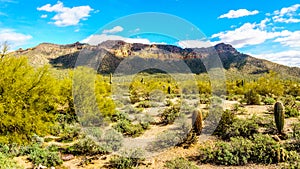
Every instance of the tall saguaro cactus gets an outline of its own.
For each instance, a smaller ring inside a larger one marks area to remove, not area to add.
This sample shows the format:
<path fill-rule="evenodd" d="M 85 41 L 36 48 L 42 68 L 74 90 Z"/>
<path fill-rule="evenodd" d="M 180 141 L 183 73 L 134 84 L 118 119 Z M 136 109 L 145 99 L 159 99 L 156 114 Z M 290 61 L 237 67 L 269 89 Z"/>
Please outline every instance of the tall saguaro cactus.
<path fill-rule="evenodd" d="M 282 103 L 280 102 L 276 102 L 275 106 L 274 107 L 274 114 L 276 126 L 279 133 L 281 134 L 283 130 L 284 124 L 284 107 Z"/>

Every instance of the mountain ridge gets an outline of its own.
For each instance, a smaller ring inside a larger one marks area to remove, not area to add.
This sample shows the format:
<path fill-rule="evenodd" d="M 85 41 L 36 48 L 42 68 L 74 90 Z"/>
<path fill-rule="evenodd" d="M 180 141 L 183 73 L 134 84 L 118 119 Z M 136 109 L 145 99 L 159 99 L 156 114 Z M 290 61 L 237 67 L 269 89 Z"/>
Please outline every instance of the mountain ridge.
<path fill-rule="evenodd" d="M 32 65 L 39 66 L 46 64 L 50 64 L 57 68 L 73 68 L 79 55 L 82 50 L 89 50 L 104 49 L 107 53 L 108 56 L 105 61 L 106 65 L 102 66 L 108 70 L 100 71 L 102 73 L 108 73 L 113 72 L 121 61 L 130 56 L 138 56 L 145 59 L 174 60 L 178 59 L 183 60 L 190 68 L 193 73 L 200 73 L 205 72 L 205 67 L 201 60 L 212 56 L 217 53 L 223 65 L 224 69 L 228 70 L 239 71 L 249 74 L 258 74 L 273 71 L 285 75 L 299 77 L 300 75 L 300 68 L 296 67 L 290 67 L 271 62 L 271 61 L 256 58 L 246 54 L 241 53 L 229 44 L 221 43 L 211 47 L 205 48 L 183 48 L 173 45 L 153 44 L 127 43 L 123 41 L 115 41 L 109 40 L 97 45 L 91 45 L 84 43 L 77 42 L 72 44 L 62 45 L 47 43 L 42 43 L 32 48 L 24 49 L 26 50 L 20 49 L 12 53 L 17 56 L 24 55 L 28 57 L 29 61 Z"/>

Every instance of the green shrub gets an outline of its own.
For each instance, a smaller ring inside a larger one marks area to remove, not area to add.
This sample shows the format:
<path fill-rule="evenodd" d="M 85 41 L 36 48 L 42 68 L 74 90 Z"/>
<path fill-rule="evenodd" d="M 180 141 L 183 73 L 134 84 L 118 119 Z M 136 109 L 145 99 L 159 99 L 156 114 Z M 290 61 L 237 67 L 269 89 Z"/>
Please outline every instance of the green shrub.
<path fill-rule="evenodd" d="M 32 161 L 33 164 L 37 166 L 38 165 L 40 164 L 48 167 L 57 166 L 63 163 L 63 162 L 60 157 L 58 152 L 54 152 L 47 150 L 49 149 L 36 148 L 31 152 L 30 152 L 29 156 L 29 160 Z"/>
<path fill-rule="evenodd" d="M 140 135 L 144 132 L 144 128 L 143 127 L 140 123 L 136 124 L 132 124 L 132 122 L 128 120 L 119 120 L 117 124 L 115 126 L 114 124 L 114 129 L 121 133 L 123 133 L 123 135 L 132 136 L 136 137 Z"/>
<path fill-rule="evenodd" d="M 300 113 L 296 108 L 290 107 L 285 107 L 285 115 L 287 118 L 292 117 L 298 117 L 300 114 Z"/>
<path fill-rule="evenodd" d="M 276 101 L 274 98 L 270 97 L 266 97 L 263 101 L 266 105 L 273 105 Z"/>
<path fill-rule="evenodd" d="M 160 116 L 162 125 L 163 124 L 173 124 L 177 117 L 179 117 L 180 113 L 180 105 L 176 104 L 177 105 L 174 105 L 165 109 L 163 113 Z"/>
<path fill-rule="evenodd" d="M 223 134 L 226 130 L 226 129 L 230 127 L 234 121 L 235 117 L 234 113 L 228 110 L 224 111 L 218 124 L 218 125 L 215 130 L 213 134 L 218 136 L 222 136 Z M 222 109 L 218 111 L 223 111 Z"/>
<path fill-rule="evenodd" d="M 203 163 L 210 163 L 220 165 L 244 165 L 252 163 L 263 164 L 270 164 L 288 161 L 299 160 L 299 155 L 292 151 L 290 152 L 285 149 L 277 142 L 272 139 L 269 135 L 255 134 L 251 139 L 239 137 L 231 138 L 231 142 L 218 141 L 213 144 L 207 144 L 201 147 L 199 153 L 199 161 Z"/>
<path fill-rule="evenodd" d="M 110 161 L 110 164 L 112 168 L 121 169 L 130 169 L 136 167 L 137 167 L 145 160 L 144 156 L 144 152 L 140 149 L 136 149 L 134 150 L 126 151 L 121 154 L 121 156 L 117 156 L 113 157 Z"/>
<path fill-rule="evenodd" d="M 258 133 L 258 129 L 259 127 L 255 120 L 256 119 L 247 118 L 249 119 L 235 119 L 233 123 L 229 127 L 225 129 L 225 132 L 221 135 L 222 139 L 228 139 L 232 137 L 240 136 L 245 138 L 249 138 L 254 135 L 252 134 Z"/>
<path fill-rule="evenodd" d="M 298 117 L 300 114 L 299 109 L 300 111 L 300 106 L 299 102 L 296 101 L 295 97 L 291 96 L 292 95 L 288 95 L 282 99 L 283 101 L 283 102 L 285 109 L 285 114 L 287 118 L 290 117 Z"/>
<path fill-rule="evenodd" d="M 92 138 L 87 137 L 85 138 L 80 140 L 73 145 L 69 147 L 66 148 L 65 153 L 76 155 L 94 155 L 101 154 L 105 154 L 109 151 L 106 150 L 93 140 Z"/>
<path fill-rule="evenodd" d="M 63 129 L 62 133 L 59 134 L 59 136 L 60 138 L 56 141 L 61 142 L 71 142 L 75 140 L 76 138 L 77 140 L 80 134 L 81 130 L 82 129 L 78 126 L 74 125 L 65 125 L 64 129 Z"/>
<path fill-rule="evenodd" d="M 110 130 L 106 130 L 103 136 L 98 139 L 99 141 L 100 146 L 103 147 L 104 150 L 108 152 L 118 151 L 121 147 L 122 145 L 123 139 L 122 135 L 113 129 L 108 129 Z"/>
<path fill-rule="evenodd" d="M 200 168 L 196 166 L 191 162 L 181 157 L 182 158 L 176 158 L 172 160 L 166 162 L 164 166 L 165 167 L 169 169 L 196 169 Z"/>
<path fill-rule="evenodd" d="M 236 137 L 239 136 L 243 137 L 248 138 L 252 137 L 255 133 L 258 133 L 258 129 L 259 127 L 258 122 L 259 124 L 259 119 L 255 116 L 245 119 L 240 119 L 235 116 L 234 113 L 228 110 L 226 110 L 223 114 L 219 123 L 216 129 L 213 134 L 220 137 L 224 140 L 228 140 L 232 137 Z"/>
<path fill-rule="evenodd" d="M 197 139 L 196 135 L 194 132 L 190 132 L 192 131 L 192 126 L 184 115 L 183 115 L 178 118 L 178 119 L 174 125 L 170 130 L 166 130 L 162 132 L 157 135 L 155 140 L 150 144 L 148 145 L 147 149 L 150 151 L 160 151 L 166 148 L 168 148 L 174 146 L 187 146 L 187 147 L 191 144 L 195 143 Z"/>
<path fill-rule="evenodd" d="M 21 169 L 24 167 L 19 166 L 16 162 L 12 160 L 8 157 L 6 156 L 1 152 L 0 153 L 0 169 Z"/>
<path fill-rule="evenodd" d="M 245 99 L 247 104 L 250 105 L 260 105 L 261 99 L 260 95 L 255 91 L 251 89 L 245 93 Z"/>

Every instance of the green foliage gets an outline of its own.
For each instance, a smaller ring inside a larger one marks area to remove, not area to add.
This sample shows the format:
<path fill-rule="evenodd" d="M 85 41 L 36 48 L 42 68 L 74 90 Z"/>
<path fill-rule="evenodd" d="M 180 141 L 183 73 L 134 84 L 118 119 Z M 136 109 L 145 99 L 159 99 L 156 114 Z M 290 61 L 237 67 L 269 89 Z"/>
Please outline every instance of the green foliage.
<path fill-rule="evenodd" d="M 40 164 L 48 167 L 57 166 L 63 163 L 58 152 L 53 152 L 47 149 L 43 149 L 39 147 L 33 148 L 29 155 L 29 160 L 32 161 L 33 164 L 37 166 L 38 165 Z"/>
<path fill-rule="evenodd" d="M 284 108 L 285 106 L 285 115 L 287 118 L 292 117 L 298 117 L 300 114 L 299 109 L 300 111 L 300 103 L 297 101 L 296 101 L 295 97 L 291 96 L 292 95 L 288 95 L 283 98 L 282 97 Z"/>
<path fill-rule="evenodd" d="M 134 124 L 129 120 L 127 119 L 121 119 L 123 120 L 119 120 L 117 124 L 114 126 L 114 130 L 115 129 L 119 132 L 124 134 L 124 135 L 137 137 L 138 136 L 140 135 L 145 131 L 143 130 L 148 128 L 142 128 L 144 127 L 148 127 L 145 125 L 140 124 L 142 123 Z"/>
<path fill-rule="evenodd" d="M 57 94 L 56 81 L 50 74 L 47 67 L 43 67 L 35 69 L 28 64 L 26 58 L 5 57 L 0 62 L 0 86 L 1 90 L 0 97 L 0 142 L 6 143 L 13 142 L 25 144 L 29 142 L 32 135 L 35 134 L 43 136 L 49 133 L 50 128 L 48 127 L 53 126 L 54 116 L 57 112 L 58 103 L 56 102 Z"/>
<path fill-rule="evenodd" d="M 181 157 L 182 158 L 176 158 L 172 160 L 166 162 L 164 166 L 165 167 L 169 169 L 196 169 L 200 168 L 198 167 L 191 162 L 187 160 L 186 159 Z"/>
<path fill-rule="evenodd" d="M 166 108 L 162 114 L 160 116 L 162 125 L 163 124 L 173 124 L 177 117 L 179 117 L 180 113 L 180 105 L 178 104 L 174 104 L 176 105 L 172 105 L 171 107 Z"/>
<path fill-rule="evenodd" d="M 240 136 L 245 138 L 249 138 L 253 136 L 254 134 L 258 133 L 258 128 L 259 128 L 258 124 L 258 120 L 255 115 L 250 118 L 244 119 L 240 119 L 235 117 L 234 113 L 227 110 L 227 111 L 224 112 L 222 116 L 219 124 L 214 132 L 214 135 L 216 135 L 220 137 L 224 140 L 228 140 L 232 137 L 235 137 Z"/>
<path fill-rule="evenodd" d="M 143 73 L 136 75 L 133 79 L 133 80 L 129 86 L 130 92 L 130 99 L 132 104 L 137 103 L 143 101 L 148 101 L 152 99 L 155 101 L 162 100 L 164 97 L 164 95 L 169 93 L 170 91 L 170 94 L 178 94 L 178 88 L 174 80 L 169 76 L 171 75 L 163 74 L 159 74 L 151 75 Z M 158 94 L 157 91 L 161 91 Z"/>
<path fill-rule="evenodd" d="M 65 153 L 67 153 L 75 155 L 93 155 L 102 154 L 106 154 L 108 151 L 103 148 L 99 143 L 95 142 L 92 138 L 87 137 L 83 139 L 81 139 L 73 145 L 69 147 L 66 148 Z"/>
<path fill-rule="evenodd" d="M 218 136 L 222 136 L 226 129 L 230 127 L 234 121 L 235 120 L 235 116 L 234 113 L 228 110 L 227 110 L 225 111 L 224 111 L 218 124 L 218 125 L 215 130 L 213 134 Z M 219 111 L 223 111 L 222 109 Z"/>
<path fill-rule="evenodd" d="M 73 77 L 73 83 L 74 101 L 77 115 L 82 125 L 86 127 L 93 126 L 100 126 L 104 123 L 105 119 L 112 117 L 115 113 L 115 105 L 111 97 L 109 97 L 111 92 L 110 85 L 106 83 L 101 75 L 96 75 L 96 73 L 93 69 L 82 67 L 78 67 L 75 71 Z"/>
<path fill-rule="evenodd" d="M 264 97 L 266 98 L 262 101 L 267 105 L 273 105 L 276 101 L 274 98 L 270 97 Z"/>
<path fill-rule="evenodd" d="M 56 141 L 63 142 L 71 142 L 77 139 L 78 139 L 79 135 L 80 135 L 81 129 L 78 125 L 65 125 L 63 130 L 59 135 L 60 138 Z"/>
<path fill-rule="evenodd" d="M 188 146 L 196 141 L 197 138 L 194 132 L 191 132 L 192 128 L 192 126 L 189 121 L 188 121 L 186 116 L 182 115 L 181 115 L 175 123 L 171 130 L 166 130 L 162 132 L 157 135 L 155 141 L 154 141 L 146 148 L 150 151 L 160 151 L 166 148 L 168 148 L 174 146 Z"/>
<path fill-rule="evenodd" d="M 276 102 L 276 104 L 274 106 L 274 114 L 275 122 L 277 129 L 279 133 L 283 133 L 282 132 L 284 125 L 284 108 L 282 103 L 280 102 Z"/>
<path fill-rule="evenodd" d="M 110 160 L 110 164 L 112 168 L 121 169 L 130 169 L 136 167 L 137 167 L 145 160 L 144 156 L 144 152 L 140 149 L 133 149 L 135 150 L 126 151 L 121 154 L 121 156 L 116 156 Z"/>
<path fill-rule="evenodd" d="M 299 159 L 299 155 L 294 153 L 295 152 L 290 152 L 283 148 L 280 144 L 275 141 L 268 135 L 256 134 L 250 139 L 239 137 L 231 138 L 230 142 L 219 141 L 213 144 L 207 144 L 200 148 L 199 155 L 199 161 L 203 163 L 210 163 L 220 165 L 244 165 L 252 163 L 263 164 L 270 164 L 288 161 L 292 161 L 296 159 L 300 160 Z"/>
<path fill-rule="evenodd" d="M 251 89 L 245 93 L 245 98 L 248 105 L 260 105 L 261 99 L 260 95 L 255 91 L 252 89 Z"/>
<path fill-rule="evenodd" d="M 12 160 L 8 157 L 6 156 L 1 152 L 0 153 L 0 169 L 21 169 L 24 167 L 19 166 L 16 162 Z"/>

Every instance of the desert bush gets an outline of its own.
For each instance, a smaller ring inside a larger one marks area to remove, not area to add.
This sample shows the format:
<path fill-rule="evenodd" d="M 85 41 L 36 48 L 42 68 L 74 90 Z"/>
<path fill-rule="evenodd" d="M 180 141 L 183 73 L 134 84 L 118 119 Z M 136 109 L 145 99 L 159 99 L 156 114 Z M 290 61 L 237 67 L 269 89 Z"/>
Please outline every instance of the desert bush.
<path fill-rule="evenodd" d="M 263 101 L 266 105 L 273 105 L 276 101 L 274 98 L 270 97 L 265 97 Z"/>
<path fill-rule="evenodd" d="M 289 107 L 285 107 L 285 115 L 287 118 L 292 117 L 298 117 L 300 114 L 300 113 L 297 108 Z"/>
<path fill-rule="evenodd" d="M 211 100 L 210 99 L 211 96 L 208 94 L 200 94 L 199 98 L 200 100 L 200 104 L 209 104 Z"/>
<path fill-rule="evenodd" d="M 298 117 L 300 114 L 299 109 L 300 111 L 300 104 L 296 101 L 295 97 L 294 97 L 290 95 L 285 96 L 287 97 L 282 98 L 284 107 L 285 107 L 285 115 L 287 118 L 292 117 Z"/>
<path fill-rule="evenodd" d="M 49 149 L 45 149 L 38 147 L 37 147 L 33 149 L 32 150 L 29 155 L 29 160 L 32 161 L 33 164 L 37 166 L 38 165 L 40 164 L 49 167 L 54 167 L 59 165 L 63 163 L 58 152 L 54 152 L 47 150 Z"/>
<path fill-rule="evenodd" d="M 94 140 L 91 138 L 87 137 L 85 138 L 80 140 L 73 145 L 68 147 L 63 151 L 66 153 L 76 155 L 94 155 L 101 154 L 105 154 L 109 151 L 106 150 L 102 147 Z"/>
<path fill-rule="evenodd" d="M 133 149 L 135 150 L 131 150 L 122 152 L 120 156 L 116 156 L 114 157 L 110 160 L 110 164 L 112 168 L 121 169 L 130 169 L 136 167 L 137 167 L 145 160 L 144 156 L 144 152 L 140 149 Z"/>
<path fill-rule="evenodd" d="M 182 115 L 178 118 L 174 124 L 175 125 L 172 129 L 163 131 L 157 135 L 155 141 L 154 141 L 146 148 L 150 151 L 160 151 L 166 148 L 168 148 L 174 146 L 181 146 L 188 147 L 196 141 L 197 141 L 197 138 L 195 132 L 192 132 L 192 126 L 190 122 L 188 121 L 186 116 Z"/>
<path fill-rule="evenodd" d="M 103 147 L 104 150 L 108 152 L 118 151 L 120 149 L 122 145 L 123 139 L 122 135 L 113 129 L 109 129 L 108 131 L 107 129 L 102 137 L 100 137 L 99 142 L 100 146 Z"/>
<path fill-rule="evenodd" d="M 136 137 L 140 135 L 144 132 L 144 128 L 143 127 L 140 123 L 136 124 L 133 124 L 130 120 L 124 119 L 123 120 L 119 120 L 115 126 L 114 124 L 114 129 L 121 133 L 123 133 L 123 135 L 131 136 Z M 144 126 L 145 128 L 145 125 Z"/>
<path fill-rule="evenodd" d="M 1 152 L 0 153 L 0 169 L 20 169 L 24 168 L 19 165 L 14 161 L 8 157 L 6 156 Z"/>
<path fill-rule="evenodd" d="M 59 142 L 71 142 L 75 140 L 76 138 L 77 140 L 80 134 L 81 130 L 81 128 L 77 125 L 65 125 L 65 126 L 62 132 L 58 135 L 60 138 L 56 140 Z"/>
<path fill-rule="evenodd" d="M 151 102 L 149 101 L 140 101 L 142 102 L 138 102 L 137 108 L 147 108 L 151 107 Z"/>
<path fill-rule="evenodd" d="M 245 165 L 250 163 L 265 164 L 270 164 L 288 161 L 291 161 L 299 159 L 299 155 L 294 152 L 290 152 L 285 149 L 277 142 L 272 139 L 269 135 L 255 134 L 252 138 L 248 139 L 248 138 L 237 137 L 231 138 L 230 142 L 219 141 L 215 143 L 210 145 L 205 145 L 200 148 L 199 154 L 199 158 L 200 162 L 205 163 L 210 163 L 220 165 Z"/>
<path fill-rule="evenodd" d="M 198 167 L 191 162 L 186 159 L 181 157 L 182 158 L 176 158 L 172 160 L 166 162 L 164 166 L 165 167 L 169 169 L 196 169 L 200 168 Z"/>
<path fill-rule="evenodd" d="M 233 122 L 236 117 L 235 117 L 234 113 L 228 110 L 227 110 L 225 111 L 224 111 L 218 124 L 218 125 L 215 130 L 213 134 L 218 136 L 222 136 L 223 132 L 224 133 L 226 129 L 230 127 L 230 124 L 231 126 Z M 219 110 L 222 111 L 224 110 Z"/>
<path fill-rule="evenodd" d="M 260 95 L 255 91 L 252 89 L 251 89 L 245 93 L 245 99 L 247 104 L 250 105 L 260 105 L 261 99 Z"/>
<path fill-rule="evenodd" d="M 228 140 L 232 137 L 240 136 L 243 137 L 248 138 L 252 137 L 255 133 L 258 133 L 258 127 L 259 129 L 258 120 L 255 115 L 251 117 L 246 119 L 238 119 L 234 114 L 234 113 L 228 110 L 224 112 L 222 116 L 219 124 L 213 134 L 218 136 L 224 140 Z"/>
<path fill-rule="evenodd" d="M 180 105 L 176 104 L 177 105 L 174 105 L 165 109 L 163 113 L 160 116 L 162 125 L 163 124 L 171 124 L 175 122 L 173 121 L 175 121 L 178 116 L 179 118 L 180 112 Z"/>

